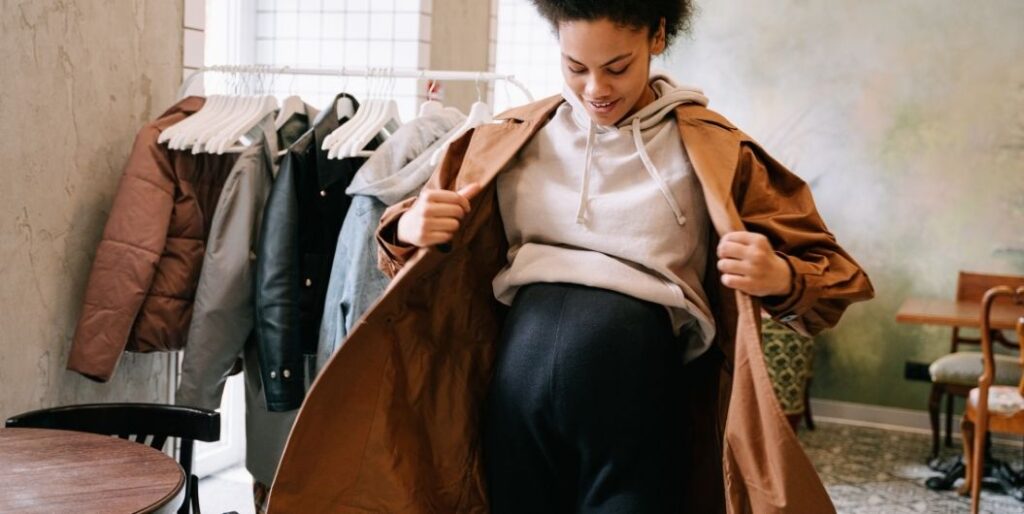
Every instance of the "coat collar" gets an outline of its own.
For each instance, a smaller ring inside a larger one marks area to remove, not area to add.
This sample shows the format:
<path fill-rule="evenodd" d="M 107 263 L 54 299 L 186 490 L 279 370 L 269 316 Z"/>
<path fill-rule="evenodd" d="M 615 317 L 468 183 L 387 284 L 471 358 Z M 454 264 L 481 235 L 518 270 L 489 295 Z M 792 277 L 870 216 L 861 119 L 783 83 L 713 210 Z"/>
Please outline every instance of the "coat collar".
<path fill-rule="evenodd" d="M 330 105 L 321 112 L 314 122 L 313 137 L 311 143 L 314 147 L 310 150 L 316 155 L 318 185 L 319 189 L 327 189 L 336 182 L 344 178 L 339 169 L 343 170 L 348 168 L 338 165 L 348 159 L 336 160 L 332 161 L 327 158 L 327 151 L 321 149 L 324 139 L 341 124 L 336 113 L 338 100 L 342 98 L 349 98 L 358 111 L 359 105 L 354 97 L 346 93 L 340 93 L 331 101 Z"/>
<path fill-rule="evenodd" d="M 743 230 L 743 223 L 733 200 L 732 189 L 740 152 L 740 145 L 745 136 L 722 116 L 702 106 L 694 104 L 685 104 L 676 108 L 677 124 L 684 147 L 693 169 L 700 182 L 711 221 L 719 236 L 732 231 Z"/>
<path fill-rule="evenodd" d="M 455 186 L 456 190 L 466 184 L 475 183 L 485 186 L 491 183 L 500 171 L 506 168 L 512 158 L 536 133 L 551 117 L 554 111 L 563 100 L 559 94 L 536 102 L 508 110 L 498 115 L 493 122 L 476 127 L 467 137 L 471 137 Z"/>

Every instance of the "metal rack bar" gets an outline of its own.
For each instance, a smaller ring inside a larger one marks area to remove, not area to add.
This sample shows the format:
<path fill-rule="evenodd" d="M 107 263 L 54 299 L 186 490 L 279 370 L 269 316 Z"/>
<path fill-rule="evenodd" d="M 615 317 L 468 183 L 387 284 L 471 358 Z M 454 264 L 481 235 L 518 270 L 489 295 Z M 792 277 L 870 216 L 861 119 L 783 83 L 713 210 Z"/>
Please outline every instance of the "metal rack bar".
<path fill-rule="evenodd" d="M 531 103 L 534 99 L 525 85 L 516 79 L 514 75 L 489 72 L 433 70 L 410 70 L 379 68 L 349 68 L 329 69 L 278 67 L 270 67 L 255 65 L 214 65 L 200 68 L 183 81 L 178 92 L 178 98 L 184 98 L 195 79 L 207 72 L 216 72 L 242 74 L 289 75 L 331 76 L 346 77 L 365 77 L 410 78 L 427 80 L 492 82 L 503 80 L 518 88 Z"/>

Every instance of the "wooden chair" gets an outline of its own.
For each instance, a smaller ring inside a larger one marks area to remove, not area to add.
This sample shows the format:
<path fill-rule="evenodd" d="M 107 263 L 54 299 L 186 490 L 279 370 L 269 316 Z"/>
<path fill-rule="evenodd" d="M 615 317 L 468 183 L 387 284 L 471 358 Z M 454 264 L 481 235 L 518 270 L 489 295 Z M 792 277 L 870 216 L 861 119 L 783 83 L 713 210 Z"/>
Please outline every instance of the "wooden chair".
<path fill-rule="evenodd" d="M 986 435 L 988 431 L 1024 435 L 1024 379 L 1014 386 L 1006 386 L 993 384 L 998 366 L 993 352 L 992 335 L 989 317 L 993 303 L 1002 298 L 1010 298 L 1024 310 L 1024 285 L 1015 289 L 1008 286 L 991 288 L 984 296 L 981 320 L 982 351 L 984 359 L 984 370 L 978 382 L 978 387 L 970 390 L 965 415 L 961 423 L 964 451 L 964 459 L 968 463 L 964 485 L 969 488 L 972 500 L 972 514 L 978 514 L 982 476 L 985 456 Z M 1018 346 L 1024 343 L 1024 314 L 1016 325 Z M 1019 369 L 1024 368 L 1024 352 L 1018 352 L 1017 359 L 1012 363 Z"/>
<path fill-rule="evenodd" d="M 160 404 L 122 403 L 117 404 L 86 404 L 58 407 L 28 412 L 14 416 L 6 420 L 6 427 L 43 428 L 70 430 L 115 436 L 143 444 L 150 438 L 149 446 L 162 451 L 167 438 L 178 438 L 181 442 L 178 461 L 186 476 L 184 501 L 177 514 L 189 514 L 189 507 L 194 514 L 200 514 L 198 492 L 198 479 L 192 472 L 193 441 L 210 442 L 220 440 L 220 414 L 206 409 Z"/>
<path fill-rule="evenodd" d="M 808 429 L 815 430 L 811 411 L 809 391 L 813 375 L 814 342 L 812 338 L 802 336 L 786 326 L 771 319 L 766 313 L 762 313 L 762 343 L 767 370 L 780 405 L 794 431 L 798 429 L 801 418 L 805 420 Z"/>
<path fill-rule="evenodd" d="M 967 398 L 972 388 L 976 387 L 982 371 L 982 355 L 976 351 L 961 351 L 961 345 L 977 346 L 981 341 L 977 338 L 963 336 L 959 327 L 953 327 L 952 333 L 950 353 L 934 361 L 929 367 L 932 383 L 928 406 L 932 432 L 932 458 L 938 457 L 940 434 L 939 427 L 940 409 L 943 397 L 946 397 L 945 443 L 947 447 L 953 446 L 952 437 L 952 429 L 955 397 Z M 1024 277 L 984 274 L 960 271 L 958 276 L 956 296 L 956 300 L 981 303 L 986 291 L 996 286 L 1005 285 L 1012 287 L 1024 286 Z M 994 379 L 996 385 L 1010 385 L 1018 383 L 1021 379 L 1021 370 L 1012 365 L 1013 358 L 1005 355 L 996 355 L 999 373 Z M 994 340 L 1009 349 L 1017 346 L 1003 338 L 1001 332 L 994 333 Z"/>

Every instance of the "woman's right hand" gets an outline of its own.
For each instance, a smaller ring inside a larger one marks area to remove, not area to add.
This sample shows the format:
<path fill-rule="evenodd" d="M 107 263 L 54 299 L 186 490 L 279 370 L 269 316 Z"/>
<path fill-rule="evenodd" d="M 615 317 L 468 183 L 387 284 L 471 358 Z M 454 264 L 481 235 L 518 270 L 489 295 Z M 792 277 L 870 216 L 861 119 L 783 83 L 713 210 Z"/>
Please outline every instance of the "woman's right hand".
<path fill-rule="evenodd" d="M 411 208 L 400 217 L 397 229 L 397 237 L 400 242 L 418 247 L 426 247 L 450 242 L 459 228 L 464 217 L 471 209 L 469 200 L 479 192 L 480 185 L 475 183 L 463 187 L 456 192 L 441 189 L 423 190 Z"/>

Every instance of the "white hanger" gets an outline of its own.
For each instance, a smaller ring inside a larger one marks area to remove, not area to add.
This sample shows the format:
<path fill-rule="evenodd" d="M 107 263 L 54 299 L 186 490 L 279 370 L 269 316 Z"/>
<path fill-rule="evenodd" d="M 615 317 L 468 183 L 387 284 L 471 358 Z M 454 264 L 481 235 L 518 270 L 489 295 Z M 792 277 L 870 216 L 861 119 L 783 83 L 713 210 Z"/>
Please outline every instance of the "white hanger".
<path fill-rule="evenodd" d="M 268 95 L 254 96 L 242 97 L 234 102 L 235 109 L 225 112 L 222 119 L 201 133 L 194 143 L 192 149 L 193 155 L 204 152 L 222 154 L 234 145 L 241 137 L 279 107 L 276 98 Z M 256 85 L 256 89 L 264 89 L 262 80 Z"/>
<path fill-rule="evenodd" d="M 294 84 L 295 75 L 292 75 L 292 79 L 289 84 L 288 91 L 289 95 L 283 101 L 279 112 L 275 119 L 274 125 L 276 130 L 280 130 L 289 119 L 294 115 L 305 112 L 305 104 L 300 97 L 292 93 Z M 284 70 L 286 71 L 291 68 L 285 65 Z"/>
<path fill-rule="evenodd" d="M 427 94 L 428 99 L 419 107 L 418 117 L 423 117 L 440 113 L 443 109 L 443 104 L 435 99 L 433 96 L 435 81 L 428 81 Z"/>
<path fill-rule="evenodd" d="M 174 129 L 165 134 L 168 148 L 175 150 L 184 150 L 183 142 L 187 139 L 194 139 L 196 133 L 213 121 L 219 119 L 219 114 L 227 108 L 230 97 L 227 95 L 214 95 L 207 100 L 203 107 L 197 113 L 171 128 Z"/>
<path fill-rule="evenodd" d="M 397 103 L 393 98 L 381 98 L 382 108 L 374 113 L 374 117 L 370 119 L 352 135 L 339 152 L 339 157 L 355 157 L 360 155 L 360 151 L 379 133 L 391 124 L 401 124 Z M 387 96 L 393 91 L 395 79 L 391 76 L 389 89 Z"/>
<path fill-rule="evenodd" d="M 451 143 L 462 136 L 470 130 L 493 120 L 493 116 L 491 108 L 487 103 L 483 102 L 478 79 L 477 84 L 478 100 L 472 105 L 469 113 L 463 125 L 435 151 L 431 157 L 430 166 L 437 166 L 446 151 Z"/>
<path fill-rule="evenodd" d="M 389 125 L 401 125 L 400 115 L 396 101 L 392 99 L 382 99 L 380 102 L 381 108 L 375 113 L 376 117 L 364 124 L 360 131 L 351 137 L 344 148 L 339 151 L 339 156 L 343 157 L 347 156 L 352 157 L 358 156 L 361 150 L 367 146 L 373 138 Z"/>
<path fill-rule="evenodd" d="M 381 69 L 371 69 L 370 88 L 367 100 L 360 105 L 355 116 L 332 132 L 329 138 L 325 138 L 323 149 L 328 150 L 328 159 L 335 159 L 340 158 L 342 146 L 366 123 L 374 117 L 376 112 L 382 108 L 382 103 L 374 96 L 379 82 L 372 79 L 382 74 Z"/>
<path fill-rule="evenodd" d="M 169 142 L 175 134 L 183 130 L 183 128 L 193 123 L 195 119 L 201 115 L 202 111 L 210 108 L 215 99 L 212 95 L 206 99 L 202 107 L 197 112 L 173 125 L 163 130 L 158 137 L 157 142 L 160 143 L 169 143 Z"/>
<path fill-rule="evenodd" d="M 346 76 L 341 89 L 341 92 L 345 94 L 336 100 L 335 107 L 335 113 L 336 117 L 339 121 L 351 119 L 356 114 L 356 107 L 351 96 L 346 93 L 348 88 L 348 76 Z"/>
<path fill-rule="evenodd" d="M 221 96 L 222 101 L 217 104 L 203 117 L 197 118 L 194 124 L 189 126 L 186 130 L 175 135 L 172 139 L 169 147 L 178 150 L 186 150 L 194 147 L 195 143 L 200 140 L 206 141 L 204 135 L 216 127 L 228 122 L 231 118 L 242 106 L 242 99 L 239 95 L 239 84 L 234 86 L 235 91 L 233 94 Z"/>
<path fill-rule="evenodd" d="M 343 138 L 348 133 L 359 123 L 361 119 L 367 115 L 372 105 L 372 99 L 368 97 L 361 103 L 357 110 L 348 117 L 348 120 L 341 123 L 338 127 L 325 137 L 320 149 L 328 151 L 329 159 L 332 151 L 338 140 Z M 342 108 L 351 111 L 355 108 L 350 99 L 343 97 L 338 99 L 336 107 L 339 122 L 342 117 Z M 376 73 L 375 68 L 370 68 L 369 72 L 368 83 L 371 91 L 373 84 L 373 79 Z"/>
<path fill-rule="evenodd" d="M 442 112 L 444 105 L 440 102 L 431 99 L 424 102 L 420 107 L 418 113 L 418 117 L 423 117 L 438 114 Z"/>
<path fill-rule="evenodd" d="M 292 79 L 289 84 L 288 89 L 289 94 L 282 103 L 274 124 L 276 131 L 280 131 L 293 115 L 306 113 L 306 104 L 300 97 L 292 93 L 294 84 L 295 75 L 292 75 Z M 288 147 L 279 149 L 277 153 L 276 157 L 283 157 L 288 151 Z M 307 121 L 311 124 L 314 120 L 310 119 Z M 290 67 L 283 67 L 287 71 Z"/>
<path fill-rule="evenodd" d="M 245 134 L 269 115 L 278 109 L 278 103 L 275 97 L 268 95 L 246 97 L 243 108 L 227 118 L 227 122 L 219 125 L 208 134 L 209 138 L 193 147 L 193 153 L 203 152 L 221 154 L 227 151 Z M 262 75 L 257 75 L 256 90 L 266 90 Z"/>
<path fill-rule="evenodd" d="M 250 104 L 250 99 L 242 95 L 244 86 L 238 77 L 232 88 L 235 92 L 224 97 L 224 101 L 220 104 L 218 109 L 210 112 L 208 117 L 197 120 L 195 127 L 189 129 L 187 133 L 177 136 L 173 141 L 174 148 L 180 150 L 192 149 L 194 154 L 200 152 L 207 141 L 215 135 L 219 129 L 231 123 L 233 119 L 240 115 Z"/>
<path fill-rule="evenodd" d="M 213 141 L 208 149 L 209 153 L 223 154 L 243 136 L 270 114 L 274 113 L 279 108 L 276 97 L 270 95 L 266 95 L 257 99 L 254 103 L 256 107 L 255 112 L 249 113 L 248 117 L 240 118 L 238 122 L 229 129 L 220 139 Z"/>
<path fill-rule="evenodd" d="M 157 143 L 168 143 L 172 137 L 194 123 L 197 118 L 201 118 L 204 112 L 210 110 L 220 99 L 218 95 L 212 95 L 205 100 L 201 108 L 197 112 L 173 125 L 163 130 L 158 137 Z"/>
<path fill-rule="evenodd" d="M 205 127 L 201 127 L 192 136 L 179 143 L 182 150 L 191 149 L 193 154 L 202 153 L 212 140 L 233 124 L 237 119 L 253 109 L 254 98 L 247 96 L 230 96 L 223 111 L 218 112 L 216 118 L 207 123 Z"/>
<path fill-rule="evenodd" d="M 345 118 L 350 119 L 356 114 L 356 108 L 351 98 L 348 95 L 338 98 L 336 105 L 336 115 L 338 120 Z"/>
<path fill-rule="evenodd" d="M 364 105 L 360 106 L 359 110 L 356 115 L 349 123 L 345 124 L 344 131 L 340 131 L 337 137 L 332 142 L 328 155 L 328 159 L 340 159 L 346 157 L 345 152 L 353 137 L 379 116 L 380 111 L 385 107 L 383 100 L 378 98 L 371 98 Z"/>
<path fill-rule="evenodd" d="M 245 124 L 262 110 L 262 98 L 255 96 L 246 96 L 242 106 L 236 111 L 227 116 L 225 122 L 217 126 L 212 132 L 208 133 L 202 144 L 198 144 L 193 147 L 193 153 L 218 153 L 217 149 L 221 146 L 223 140 L 229 138 L 231 134 L 237 132 L 241 125 Z M 257 75 L 251 80 L 258 85 L 251 85 L 249 89 L 260 89 L 262 75 Z"/>

